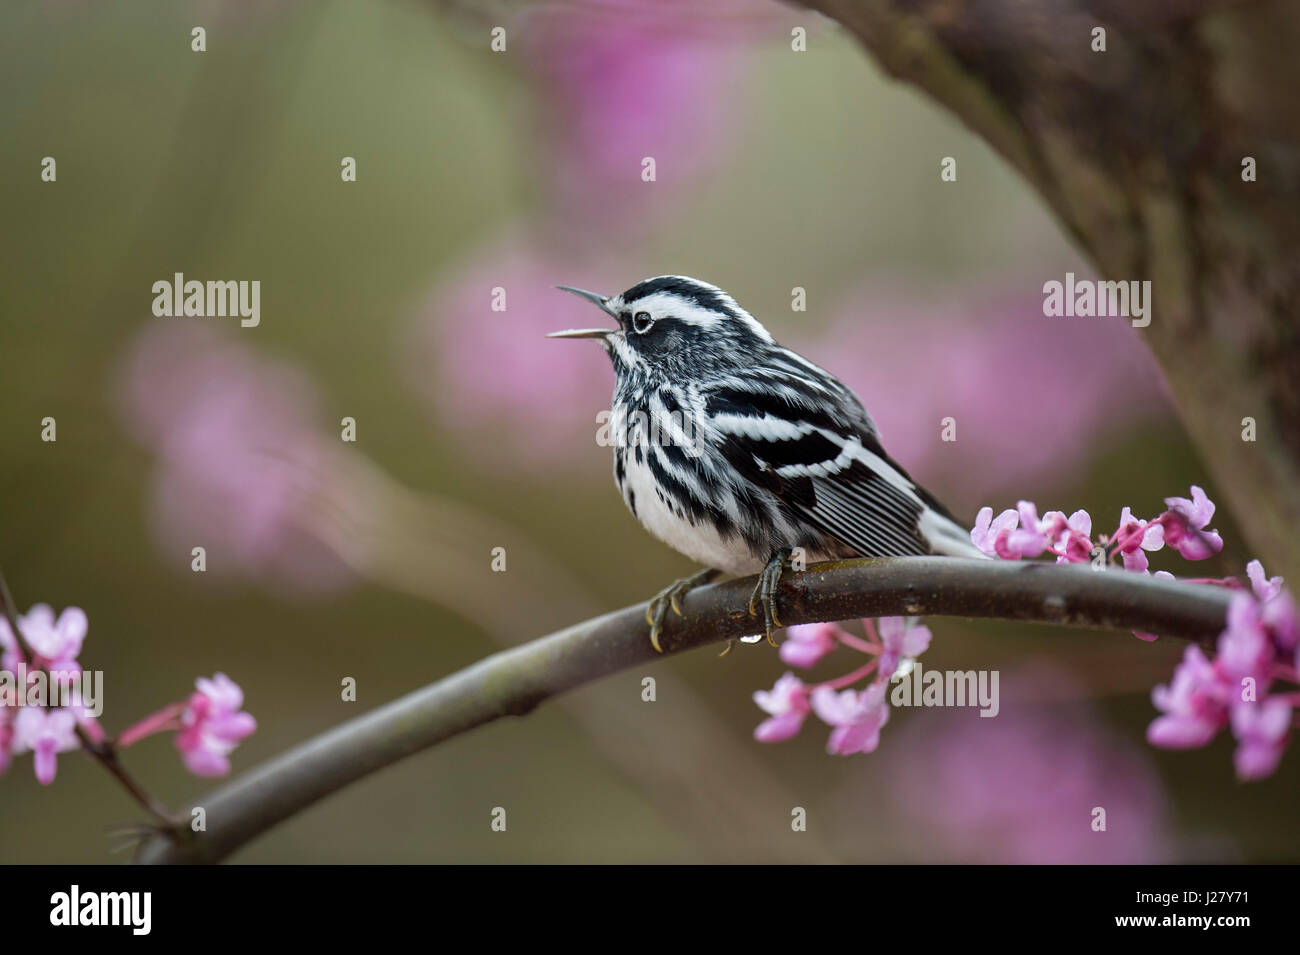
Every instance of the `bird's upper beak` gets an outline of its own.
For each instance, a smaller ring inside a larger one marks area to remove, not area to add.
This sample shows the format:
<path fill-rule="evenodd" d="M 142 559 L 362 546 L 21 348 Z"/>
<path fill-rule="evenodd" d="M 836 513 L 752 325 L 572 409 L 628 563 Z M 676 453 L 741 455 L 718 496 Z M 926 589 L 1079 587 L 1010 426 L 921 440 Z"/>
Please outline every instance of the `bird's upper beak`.
<path fill-rule="evenodd" d="M 618 331 L 618 329 L 596 328 L 589 329 L 572 329 L 549 333 L 546 337 L 555 338 L 605 338 Z M 608 298 L 593 292 L 568 286 L 557 285 L 556 288 L 574 294 L 591 302 L 607 313 L 616 317 L 618 316 L 608 305 Z"/>

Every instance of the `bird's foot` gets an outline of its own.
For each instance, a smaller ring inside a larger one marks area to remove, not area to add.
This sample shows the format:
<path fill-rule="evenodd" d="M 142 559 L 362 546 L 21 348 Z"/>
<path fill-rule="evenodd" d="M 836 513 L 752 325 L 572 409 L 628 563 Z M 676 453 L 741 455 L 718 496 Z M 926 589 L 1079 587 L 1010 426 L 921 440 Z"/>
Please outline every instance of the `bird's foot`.
<path fill-rule="evenodd" d="M 663 631 L 663 625 L 670 607 L 679 617 L 683 615 L 680 601 L 689 591 L 710 581 L 719 575 L 720 571 L 712 569 L 705 569 L 689 577 L 679 579 L 659 593 L 649 601 L 646 612 L 646 622 L 651 627 L 650 640 L 655 650 L 662 653 L 659 637 Z"/>
<path fill-rule="evenodd" d="M 773 638 L 774 631 L 782 626 L 777 614 L 777 589 L 788 557 L 786 553 L 778 552 L 773 555 L 760 573 L 758 582 L 751 596 L 748 609 L 751 615 L 757 615 L 757 604 L 761 604 L 763 610 L 766 639 L 771 646 L 778 646 Z"/>

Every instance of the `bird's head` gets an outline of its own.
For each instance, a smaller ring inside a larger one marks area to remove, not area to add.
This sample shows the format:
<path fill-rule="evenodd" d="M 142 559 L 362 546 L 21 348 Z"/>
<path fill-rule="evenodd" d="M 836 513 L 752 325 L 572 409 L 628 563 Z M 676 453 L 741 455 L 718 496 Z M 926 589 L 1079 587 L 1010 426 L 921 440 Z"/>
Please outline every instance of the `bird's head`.
<path fill-rule="evenodd" d="M 566 286 L 556 286 L 596 305 L 617 321 L 618 328 L 575 329 L 551 333 L 548 338 L 594 338 L 602 342 L 620 373 L 659 373 L 674 376 L 712 373 L 742 366 L 774 343 L 769 333 L 727 293 L 716 286 L 685 276 L 668 275 L 647 279 L 613 298 Z"/>

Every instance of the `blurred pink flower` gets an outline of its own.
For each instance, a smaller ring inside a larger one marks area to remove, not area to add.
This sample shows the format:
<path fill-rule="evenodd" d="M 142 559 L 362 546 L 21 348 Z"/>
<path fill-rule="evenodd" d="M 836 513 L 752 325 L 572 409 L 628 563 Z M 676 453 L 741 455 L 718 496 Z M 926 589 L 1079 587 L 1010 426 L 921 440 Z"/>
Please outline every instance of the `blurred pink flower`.
<path fill-rule="evenodd" d="M 134 434 L 158 455 L 151 502 L 156 533 L 164 549 L 181 566 L 186 566 L 192 547 L 205 547 L 208 571 L 241 573 L 259 579 L 269 576 L 300 591 L 323 591 L 342 585 L 349 577 L 342 563 L 311 534 L 306 508 L 325 468 L 314 388 L 298 370 L 263 356 L 226 335 L 202 325 L 177 319 L 151 326 L 137 338 L 126 362 L 122 379 L 124 417 Z"/>
<path fill-rule="evenodd" d="M 836 634 L 841 630 L 835 623 L 814 623 L 791 626 L 787 629 L 785 637 L 779 649 L 779 656 L 782 661 L 792 666 L 803 668 L 810 668 L 838 645 Z"/>
<path fill-rule="evenodd" d="M 885 446 L 903 466 L 929 486 L 949 479 L 966 496 L 979 496 L 1005 488 L 1065 479 L 1094 446 L 1096 439 L 1171 413 L 1160 371 L 1127 323 L 1048 320 L 1039 297 L 971 296 L 972 302 L 899 300 L 872 289 L 853 296 L 832 312 L 839 317 L 810 339 L 793 345 L 853 387 L 881 430 Z M 944 418 L 955 419 L 956 440 L 942 440 Z"/>
<path fill-rule="evenodd" d="M 57 773 L 57 753 L 78 748 L 80 744 L 76 736 L 76 715 L 69 709 L 48 709 L 37 706 L 23 706 L 13 718 L 13 752 L 20 753 L 30 750 L 33 754 L 36 779 L 44 786 L 52 783 Z"/>
<path fill-rule="evenodd" d="M 1274 685 L 1278 678 L 1300 684 L 1300 674 L 1288 658 L 1291 634 L 1296 626 L 1294 603 L 1280 578 L 1264 581 L 1262 566 L 1256 561 L 1248 572 L 1253 590 L 1238 589 L 1230 601 L 1225 628 L 1218 639 L 1214 661 L 1208 661 L 1198 647 L 1190 645 L 1169 686 L 1157 686 L 1152 693 L 1153 703 L 1164 713 L 1150 724 L 1147 735 L 1151 744 L 1168 748 L 1187 748 L 1204 746 L 1229 724 L 1238 743 L 1233 759 L 1237 773 L 1242 780 L 1258 780 L 1273 774 L 1289 740 L 1293 707 L 1300 694 L 1275 692 Z"/>
<path fill-rule="evenodd" d="M 1261 690 L 1266 689 L 1272 680 L 1271 670 L 1275 657 L 1273 644 L 1261 618 L 1261 605 L 1250 593 L 1238 592 L 1233 596 L 1228 609 L 1225 629 L 1219 637 L 1216 647 L 1216 669 L 1236 686 L 1244 680 L 1253 680 Z"/>
<path fill-rule="evenodd" d="M 833 727 L 827 745 L 827 752 L 833 755 L 849 755 L 874 752 L 879 744 L 881 728 L 888 722 L 890 708 L 885 698 L 887 683 L 873 682 L 860 692 L 852 689 L 837 692 L 829 686 L 818 686 L 811 694 L 811 707 L 819 718 Z"/>
<path fill-rule="evenodd" d="M 761 742 L 779 742 L 797 735 L 811 709 L 806 688 L 802 681 L 792 673 L 788 671 L 778 679 L 770 691 L 755 691 L 752 696 L 756 704 L 771 716 L 754 729 L 754 738 Z"/>
<path fill-rule="evenodd" d="M 566 256 L 549 257 L 534 246 L 513 238 L 480 249 L 472 260 L 446 269 L 414 320 L 412 347 L 406 349 L 408 380 L 432 406 L 441 426 L 461 439 L 463 460 L 482 467 L 515 469 L 523 462 L 590 473 L 594 463 L 610 464 L 610 450 L 597 446 L 597 413 L 610 407 L 615 377 L 607 357 L 596 343 L 547 341 L 547 332 L 576 327 L 594 327 L 611 320 L 597 309 L 552 287 L 557 283 L 586 287 L 610 295 L 623 290 L 607 287 L 622 270 L 586 259 L 580 268 Z M 505 311 L 492 311 L 493 297 L 495 288 L 505 290 Z"/>
<path fill-rule="evenodd" d="M 196 681 L 197 691 L 190 697 L 189 704 L 180 716 L 182 728 L 174 740 L 187 768 L 196 775 L 209 777 L 226 775 L 230 770 L 229 754 L 243 740 L 256 731 L 256 721 L 250 714 L 240 711 L 244 701 L 242 689 L 223 673 L 217 673 L 213 679 L 200 678 Z"/>
<path fill-rule="evenodd" d="M 1164 714 L 1149 724 L 1147 738 L 1152 745 L 1164 748 L 1194 748 L 1206 745 L 1228 722 L 1228 705 L 1234 691 L 1196 645 L 1190 645 L 1185 650 L 1183 660 L 1176 669 L 1171 684 L 1156 686 L 1152 692 L 1152 703 Z"/>
<path fill-rule="evenodd" d="M 1262 602 L 1268 602 L 1282 593 L 1284 581 L 1281 576 L 1267 578 L 1261 562 L 1257 559 L 1249 562 L 1246 568 L 1247 577 L 1257 599 Z"/>
<path fill-rule="evenodd" d="M 1038 669 L 1003 676 L 1000 716 L 985 720 L 967 712 L 929 711 L 915 714 L 896 730 L 880 776 L 893 781 L 892 798 L 918 834 L 911 847 L 917 857 L 967 863 L 1026 864 L 1146 863 L 1171 861 L 1164 795 L 1158 776 L 1141 752 L 1078 704 L 1023 704 L 1016 688 L 1033 682 L 1032 696 L 1041 698 L 1043 683 L 1056 684 L 1055 700 L 1073 697 L 1070 679 L 1054 670 Z M 1099 808 L 1105 811 L 1105 831 L 1093 830 Z"/>
<path fill-rule="evenodd" d="M 578 6 L 552 5 L 528 11 L 520 29 L 512 34 L 542 99 L 543 132 L 552 140 L 555 156 L 542 167 L 554 172 L 553 216 L 557 230 L 603 230 L 608 239 L 618 240 L 628 216 L 644 226 L 647 217 L 664 208 L 664 187 L 642 180 L 643 158 L 654 158 L 657 178 L 680 196 L 680 185 L 703 174 L 739 139 L 731 82 L 746 44 L 780 35 L 767 28 L 790 16 L 779 4 L 736 0 L 711 0 L 705 12 L 695 0 L 660 0 L 653 4 L 598 0 Z"/>
<path fill-rule="evenodd" d="M 915 617 L 892 616 L 879 618 L 878 625 L 879 636 L 884 650 L 880 657 L 878 680 L 888 681 L 894 676 L 902 659 L 913 659 L 927 650 L 932 639 L 932 631 Z"/>
<path fill-rule="evenodd" d="M 73 674 L 82 671 L 77 659 L 88 629 L 88 621 L 84 611 L 76 607 L 65 608 L 56 619 L 52 608 L 43 602 L 32 606 L 26 615 L 18 615 L 18 626 L 37 658 L 28 665 L 34 669 L 43 669 L 55 674 Z M 0 616 L 0 668 L 14 672 L 23 660 L 8 621 Z"/>
<path fill-rule="evenodd" d="M 1256 703 L 1235 705 L 1231 715 L 1231 727 L 1239 745 L 1234 753 L 1234 766 L 1239 777 L 1244 780 L 1255 780 L 1269 776 L 1274 772 L 1286 747 L 1292 720 L 1292 705 L 1288 700 L 1271 696 Z"/>

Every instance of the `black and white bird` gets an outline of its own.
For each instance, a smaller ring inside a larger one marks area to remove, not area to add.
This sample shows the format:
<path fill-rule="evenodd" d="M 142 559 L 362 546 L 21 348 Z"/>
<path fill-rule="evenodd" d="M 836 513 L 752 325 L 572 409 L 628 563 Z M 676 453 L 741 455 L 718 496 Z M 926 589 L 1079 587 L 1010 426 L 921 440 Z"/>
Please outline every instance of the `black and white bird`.
<path fill-rule="evenodd" d="M 646 615 L 656 650 L 668 607 L 681 614 L 679 600 L 687 590 L 721 573 L 761 575 L 750 601 L 751 615 L 761 604 L 768 640 L 780 624 L 775 605 L 776 588 L 787 561 L 800 548 L 807 563 L 856 556 L 946 555 L 984 557 L 949 511 L 887 455 L 871 418 L 855 395 L 833 375 L 778 343 L 758 321 L 721 288 L 684 276 L 669 275 L 646 279 L 614 298 L 566 286 L 556 286 L 596 304 L 617 321 L 619 327 L 558 331 L 548 337 L 599 339 L 613 362 L 616 378 L 610 419 L 616 484 L 633 515 L 657 538 L 708 569 L 673 584 L 652 600 Z"/>

